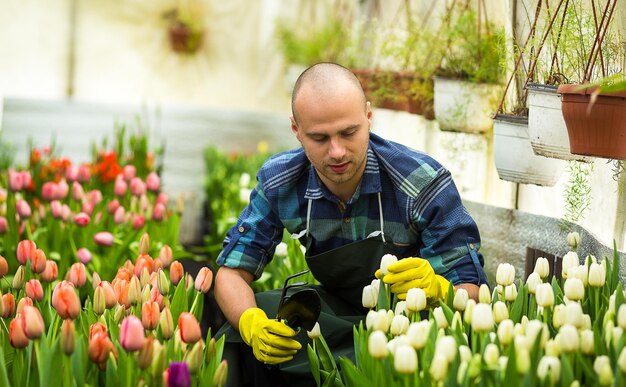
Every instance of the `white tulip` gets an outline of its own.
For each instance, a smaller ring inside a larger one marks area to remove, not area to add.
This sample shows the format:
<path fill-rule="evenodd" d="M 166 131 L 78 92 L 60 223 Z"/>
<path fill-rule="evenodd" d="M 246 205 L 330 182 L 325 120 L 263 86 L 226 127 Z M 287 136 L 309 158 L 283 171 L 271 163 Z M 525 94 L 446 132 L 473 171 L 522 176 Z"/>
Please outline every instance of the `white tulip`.
<path fill-rule="evenodd" d="M 242 175 L 240 177 L 239 183 L 240 187 L 248 187 L 251 179 L 251 176 L 247 173 L 242 173 Z"/>
<path fill-rule="evenodd" d="M 442 355 L 436 354 L 433 358 L 431 363 L 430 370 L 431 377 L 437 382 L 442 381 L 446 378 L 448 370 L 448 362 L 446 358 Z"/>
<path fill-rule="evenodd" d="M 498 360 L 498 366 L 500 369 L 501 370 L 506 370 L 506 368 L 508 364 L 508 357 L 506 356 L 500 356 Z"/>
<path fill-rule="evenodd" d="M 500 355 L 499 350 L 497 345 L 492 343 L 490 343 L 485 347 L 483 357 L 484 360 L 487 365 L 492 367 L 498 364 L 498 362 Z"/>
<path fill-rule="evenodd" d="M 453 337 L 449 336 L 443 336 L 436 341 L 435 351 L 435 355 L 441 355 L 449 362 L 453 361 L 456 355 L 458 350 L 456 341 Z"/>
<path fill-rule="evenodd" d="M 464 311 L 469 297 L 467 290 L 462 288 L 458 288 L 460 289 L 457 289 L 454 297 L 453 304 L 454 308 L 459 311 Z"/>
<path fill-rule="evenodd" d="M 579 246 L 581 238 L 579 233 L 575 231 L 571 232 L 569 232 L 566 237 L 566 243 L 575 250 Z"/>
<path fill-rule="evenodd" d="M 497 269 L 496 276 L 496 282 L 500 285 L 504 286 L 508 286 L 512 284 L 515 277 L 515 270 L 514 266 L 508 263 L 500 263 Z"/>
<path fill-rule="evenodd" d="M 555 357 L 545 356 L 541 358 L 541 359 L 537 368 L 537 374 L 540 380 L 544 381 L 548 379 L 550 384 L 555 384 L 560 380 L 561 367 L 560 360 Z"/>
<path fill-rule="evenodd" d="M 513 340 L 514 336 L 514 325 L 513 320 L 507 319 L 500 322 L 498 326 L 497 333 L 498 338 L 500 343 L 504 346 L 508 346 Z"/>
<path fill-rule="evenodd" d="M 613 344 L 616 348 L 617 347 L 623 333 L 623 329 L 620 327 L 614 327 L 612 331 L 612 336 Z"/>
<path fill-rule="evenodd" d="M 583 282 L 583 284 L 586 288 L 588 284 L 588 267 L 585 265 L 580 265 L 578 270 L 579 270 L 579 277 Z"/>
<path fill-rule="evenodd" d="M 372 309 L 376 307 L 378 302 L 378 291 L 370 285 L 366 285 L 363 289 L 362 294 L 362 303 L 363 307 L 368 309 Z"/>
<path fill-rule="evenodd" d="M 606 277 L 605 272 L 605 268 L 601 265 L 596 263 L 592 263 L 589 269 L 588 281 L 590 286 L 597 288 L 604 286 Z"/>
<path fill-rule="evenodd" d="M 572 325 L 566 324 L 559 329 L 559 333 L 560 339 L 558 343 L 560 348 L 562 352 L 569 353 L 576 352 L 579 348 L 579 343 L 580 343 L 578 330 Z"/>
<path fill-rule="evenodd" d="M 583 328 L 583 313 L 581 305 L 577 302 L 569 302 L 565 307 L 565 323 L 573 326 L 577 328 Z"/>
<path fill-rule="evenodd" d="M 597 260 L 597 258 L 593 255 L 589 254 L 585 259 L 584 264 L 585 262 L 585 265 L 593 263 L 598 263 Z"/>
<path fill-rule="evenodd" d="M 373 279 L 370 285 L 378 291 L 380 290 L 380 287 L 381 283 L 380 279 L 374 278 L 376 279 Z"/>
<path fill-rule="evenodd" d="M 568 277 L 568 271 L 570 267 L 577 267 L 580 265 L 580 261 L 578 256 L 576 252 L 571 251 L 569 252 L 563 256 L 562 261 L 562 277 L 565 279 L 569 278 Z"/>
<path fill-rule="evenodd" d="M 538 337 L 540 337 L 540 347 L 543 348 L 549 337 L 549 333 L 546 324 L 538 320 L 532 320 L 527 323 L 526 329 L 526 336 L 530 341 L 531 345 L 534 344 Z"/>
<path fill-rule="evenodd" d="M 555 329 L 559 329 L 564 323 L 565 325 L 566 315 L 565 304 L 557 304 L 554 308 L 552 320 L 552 324 Z"/>
<path fill-rule="evenodd" d="M 368 349 L 371 356 L 377 359 L 381 359 L 386 357 L 388 353 L 387 340 L 386 334 L 380 331 L 375 331 L 370 334 L 368 341 Z"/>
<path fill-rule="evenodd" d="M 615 292 L 609 296 L 609 304 L 608 308 L 607 313 L 614 313 L 615 315 L 616 309 L 616 292 Z"/>
<path fill-rule="evenodd" d="M 582 322 L 581 329 L 591 329 L 592 325 L 591 322 L 591 318 L 589 314 L 583 314 L 582 318 Z"/>
<path fill-rule="evenodd" d="M 559 333 L 557 333 L 554 339 L 550 339 L 546 342 L 545 347 L 545 356 L 550 356 L 558 358 L 560 356 L 561 350 L 561 349 L 559 345 L 560 341 L 561 341 Z"/>
<path fill-rule="evenodd" d="M 617 315 L 618 327 L 619 325 L 622 329 L 626 329 L 626 304 L 622 304 L 619 308 Z"/>
<path fill-rule="evenodd" d="M 593 355 L 595 351 L 594 342 L 594 332 L 589 329 L 585 329 L 580 332 L 580 346 L 581 352 L 585 355 Z"/>
<path fill-rule="evenodd" d="M 369 310 L 366 316 L 365 323 L 367 330 L 374 330 L 374 326 L 376 326 L 379 316 L 376 310 Z"/>
<path fill-rule="evenodd" d="M 524 336 L 525 334 L 525 327 L 520 323 L 515 323 L 514 330 L 514 336 Z"/>
<path fill-rule="evenodd" d="M 388 270 L 388 266 L 398 261 L 398 259 L 395 255 L 391 254 L 385 254 L 381 259 L 380 268 L 382 275 L 386 275 L 389 273 Z"/>
<path fill-rule="evenodd" d="M 406 300 L 406 307 L 409 312 L 419 312 L 425 309 L 427 304 L 426 294 L 423 289 L 419 288 L 413 288 L 408 290 Z"/>
<path fill-rule="evenodd" d="M 490 304 L 491 302 L 491 290 L 490 290 L 488 285 L 486 284 L 481 284 L 479 288 L 479 302 L 481 303 Z"/>
<path fill-rule="evenodd" d="M 455 312 L 452 319 L 451 326 L 452 329 L 455 330 L 460 327 L 462 332 L 463 328 L 463 320 L 459 311 L 455 311 Z"/>
<path fill-rule="evenodd" d="M 478 332 L 488 332 L 492 330 L 494 325 L 494 317 L 490 306 L 487 304 L 478 303 L 473 309 L 471 320 L 471 325 L 474 330 Z"/>
<path fill-rule="evenodd" d="M 433 311 L 433 315 L 438 328 L 443 329 L 444 329 L 448 328 L 449 324 L 443 311 L 442 307 L 436 307 Z"/>
<path fill-rule="evenodd" d="M 568 276 L 568 278 L 565 282 L 564 287 L 564 292 L 567 298 L 572 301 L 578 301 L 583 299 L 584 295 L 584 285 L 582 281 L 578 278 L 572 278 Z"/>
<path fill-rule="evenodd" d="M 622 373 L 626 373 L 626 347 L 623 347 L 621 351 L 617 361 L 617 365 L 618 365 Z"/>
<path fill-rule="evenodd" d="M 476 305 L 476 303 L 474 299 L 469 299 L 467 303 L 466 304 L 466 308 L 464 312 L 464 321 L 467 325 L 471 324 L 473 311 Z"/>
<path fill-rule="evenodd" d="M 516 368 L 519 374 L 524 374 L 529 371 L 530 365 L 530 356 L 528 350 L 525 348 L 518 348 L 516 345 Z"/>
<path fill-rule="evenodd" d="M 549 263 L 547 259 L 543 257 L 539 257 L 536 261 L 534 269 L 534 272 L 538 274 L 543 279 L 547 278 L 549 274 Z"/>
<path fill-rule="evenodd" d="M 275 255 L 281 257 L 286 257 L 288 254 L 288 245 L 284 242 L 280 242 L 276 247 L 275 251 Z"/>
<path fill-rule="evenodd" d="M 605 355 L 600 356 L 596 357 L 593 367 L 598 376 L 600 386 L 605 386 L 613 384 L 613 372 L 611 366 L 609 357 Z"/>
<path fill-rule="evenodd" d="M 499 324 L 500 322 L 509 318 L 508 310 L 506 305 L 503 301 L 498 301 L 493 304 L 493 314 L 495 322 L 495 323 Z"/>
<path fill-rule="evenodd" d="M 407 315 L 406 301 L 398 301 L 396 304 L 395 310 L 394 311 L 395 315 Z"/>
<path fill-rule="evenodd" d="M 541 284 L 542 282 L 541 278 L 538 273 L 534 272 L 527 277 L 526 283 L 528 287 L 528 292 L 531 294 L 535 294 L 536 292 L 537 285 Z"/>
<path fill-rule="evenodd" d="M 391 323 L 390 331 L 394 336 L 398 336 L 403 334 L 407 332 L 410 322 L 409 318 L 405 316 L 400 314 L 401 315 L 395 315 Z"/>
<path fill-rule="evenodd" d="M 394 357 L 394 366 L 396 371 L 402 374 L 411 374 L 415 372 L 417 368 L 418 363 L 418 359 L 417 354 L 414 348 L 409 345 L 402 345 L 397 348 Z"/>
<path fill-rule="evenodd" d="M 457 385 L 463 385 L 467 372 L 468 372 L 469 364 L 467 361 L 461 361 L 458 368 L 457 375 L 456 379 Z"/>
<path fill-rule="evenodd" d="M 547 308 L 554 306 L 554 295 L 553 290 L 551 284 L 547 283 L 543 283 L 538 285 L 536 289 L 536 300 L 538 305 L 542 307 Z"/>
<path fill-rule="evenodd" d="M 467 362 L 471 361 L 473 355 L 471 350 L 468 346 L 464 345 L 460 345 L 458 349 L 459 351 L 459 355 L 461 362 Z"/>
<path fill-rule="evenodd" d="M 307 332 L 308 337 L 312 340 L 314 340 L 321 336 L 321 331 L 320 326 L 318 322 L 316 322 L 312 330 Z"/>
<path fill-rule="evenodd" d="M 399 335 L 390 340 L 387 344 L 388 350 L 391 354 L 395 355 L 397 349 L 402 346 L 405 345 L 410 346 L 408 337 L 405 335 Z"/>
<path fill-rule="evenodd" d="M 416 323 L 411 323 L 406 333 L 410 343 L 417 351 L 423 348 L 428 340 L 432 324 L 431 320 L 423 320 Z"/>
<path fill-rule="evenodd" d="M 384 310 L 379 310 L 376 312 L 378 316 L 377 317 L 373 322 L 374 323 L 373 328 L 375 330 L 381 331 L 385 333 L 387 333 L 391 322 L 391 318 L 388 317 L 388 315 L 387 311 L 383 309 Z"/>
<path fill-rule="evenodd" d="M 605 344 L 609 348 L 613 338 L 613 330 L 615 326 L 613 320 L 611 319 L 612 320 L 607 320 L 604 326 L 604 333 L 603 331 Z"/>
<path fill-rule="evenodd" d="M 517 289 L 515 284 L 514 283 L 510 285 L 509 285 L 504 288 L 504 296 L 505 300 L 511 302 L 515 301 L 515 300 L 517 296 Z"/>

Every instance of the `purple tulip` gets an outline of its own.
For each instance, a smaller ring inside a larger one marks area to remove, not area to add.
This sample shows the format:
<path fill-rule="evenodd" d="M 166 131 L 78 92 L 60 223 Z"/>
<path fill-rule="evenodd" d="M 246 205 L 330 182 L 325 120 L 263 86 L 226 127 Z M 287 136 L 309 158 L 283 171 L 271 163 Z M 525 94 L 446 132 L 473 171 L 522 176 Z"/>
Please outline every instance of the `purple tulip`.
<path fill-rule="evenodd" d="M 168 383 L 169 387 L 189 387 L 191 384 L 191 378 L 187 364 L 184 362 L 171 362 L 169 369 L 169 376 Z"/>

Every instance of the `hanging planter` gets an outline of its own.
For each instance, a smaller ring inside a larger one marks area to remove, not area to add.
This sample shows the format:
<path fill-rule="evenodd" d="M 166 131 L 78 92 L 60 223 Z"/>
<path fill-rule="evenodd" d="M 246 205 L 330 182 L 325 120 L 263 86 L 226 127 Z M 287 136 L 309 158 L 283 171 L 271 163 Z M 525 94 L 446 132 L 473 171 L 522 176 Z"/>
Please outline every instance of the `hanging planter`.
<path fill-rule="evenodd" d="M 469 82 L 460 80 L 438 77 L 434 77 L 434 109 L 435 117 L 442 130 L 475 133 L 485 132 L 491 129 L 493 123 L 490 115 L 495 111 L 502 89 L 502 85 Z"/>
<path fill-rule="evenodd" d="M 562 97 L 562 112 L 567 128 L 571 153 L 613 159 L 626 159 L 626 91 L 611 93 L 597 93 L 597 99 L 592 104 L 591 99 L 597 87 L 582 87 L 578 85 L 560 85 L 558 91 Z"/>
<path fill-rule="evenodd" d="M 534 153 L 538 155 L 566 160 L 570 160 L 589 161 L 589 158 L 571 153 L 567 129 L 561 109 L 561 99 L 559 94 L 557 94 L 557 86 L 533 83 L 527 84 L 529 113 L 528 114 L 528 127 L 531 143 Z"/>
<path fill-rule="evenodd" d="M 494 138 L 494 154 L 496 166 L 500 179 L 517 183 L 532 184 L 543 186 L 553 186 L 559 178 L 565 168 L 565 162 L 561 160 L 535 155 L 531 146 L 528 131 L 528 116 L 497 115 L 493 120 Z"/>

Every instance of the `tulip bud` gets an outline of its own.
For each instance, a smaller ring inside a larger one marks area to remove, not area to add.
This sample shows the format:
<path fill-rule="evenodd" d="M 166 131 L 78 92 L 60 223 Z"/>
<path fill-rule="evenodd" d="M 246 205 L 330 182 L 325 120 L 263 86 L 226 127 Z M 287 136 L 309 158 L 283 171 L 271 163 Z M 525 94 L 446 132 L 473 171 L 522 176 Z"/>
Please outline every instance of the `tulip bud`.
<path fill-rule="evenodd" d="M 621 351 L 617 361 L 617 364 L 620 369 L 622 373 L 626 373 L 626 347 L 623 347 Z"/>
<path fill-rule="evenodd" d="M 0 255 L 0 278 L 3 278 L 8 272 L 8 263 L 5 258 Z"/>
<path fill-rule="evenodd" d="M 90 251 L 88 249 L 84 248 L 80 248 L 77 252 L 77 257 L 80 261 L 82 263 L 86 265 L 87 264 L 92 261 L 92 255 Z"/>
<path fill-rule="evenodd" d="M 15 313 L 16 308 L 14 296 L 10 293 L 9 293 L 2 295 L 2 300 L 3 310 L 2 317 L 6 319 L 12 317 Z"/>
<path fill-rule="evenodd" d="M 560 373 L 561 367 L 560 361 L 557 357 L 545 356 L 540 359 L 539 364 L 537 368 L 537 375 L 541 381 L 546 381 L 553 385 L 559 381 L 561 372 Z"/>
<path fill-rule="evenodd" d="M 438 382 L 442 381 L 446 378 L 448 371 L 448 362 L 446 358 L 442 355 L 437 354 L 433 357 L 430 368 L 430 373 L 433 379 Z"/>
<path fill-rule="evenodd" d="M 368 350 L 371 356 L 376 359 L 382 359 L 386 357 L 388 353 L 387 342 L 387 338 L 385 334 L 381 331 L 375 331 L 370 334 L 368 340 Z"/>
<path fill-rule="evenodd" d="M 149 254 L 150 242 L 150 238 L 148 234 L 149 233 L 143 233 L 140 239 L 139 244 L 139 249 L 138 251 L 139 255 L 147 255 Z"/>
<path fill-rule="evenodd" d="M 132 305 L 134 305 L 140 300 L 141 294 L 141 287 L 140 282 L 137 276 L 133 275 L 129 283 L 128 292 L 128 303 Z"/>
<path fill-rule="evenodd" d="M 552 322 L 553 327 L 558 330 L 561 326 L 565 324 L 566 320 L 566 309 L 564 304 L 557 304 L 554 308 Z"/>
<path fill-rule="evenodd" d="M 576 250 L 580 243 L 580 235 L 578 232 L 574 231 L 569 233 L 568 233 L 566 237 L 566 243 L 575 250 Z"/>
<path fill-rule="evenodd" d="M 565 295 L 569 300 L 573 301 L 577 301 L 581 300 L 584 296 L 584 286 L 582 281 L 578 278 L 568 278 L 565 282 L 564 287 L 564 291 Z"/>
<path fill-rule="evenodd" d="M 472 317 L 474 309 L 476 305 L 476 303 L 474 299 L 469 299 L 466 305 L 466 309 L 465 309 L 463 317 L 466 324 L 470 325 L 472 321 Z"/>
<path fill-rule="evenodd" d="M 377 304 L 378 293 L 375 288 L 372 287 L 372 285 L 367 285 L 363 287 L 362 298 L 362 304 L 364 308 L 371 309 L 375 308 Z"/>
<path fill-rule="evenodd" d="M 148 301 L 143 303 L 142 308 L 142 318 L 141 320 L 144 328 L 148 330 L 152 330 L 156 328 L 159 322 L 160 313 L 159 306 L 156 302 Z"/>
<path fill-rule="evenodd" d="M 170 266 L 170 280 L 172 284 L 176 286 L 184 276 L 184 270 L 182 264 L 178 261 L 174 261 Z"/>
<path fill-rule="evenodd" d="M 104 288 L 100 287 L 97 287 L 94 292 L 93 306 L 93 310 L 96 315 L 101 316 L 104 312 L 106 309 L 106 305 L 105 294 Z"/>
<path fill-rule="evenodd" d="M 121 326 L 119 336 L 120 345 L 128 352 L 132 352 L 140 350 L 143 346 L 144 342 L 144 329 L 141 321 L 136 316 L 130 315 L 123 320 Z"/>
<path fill-rule="evenodd" d="M 563 256 L 562 261 L 562 277 L 565 279 L 569 278 L 568 277 L 568 272 L 569 268 L 573 267 L 577 267 L 580 265 L 580 261 L 578 255 L 574 252 L 571 251 L 569 252 Z"/>
<path fill-rule="evenodd" d="M 36 251 L 36 245 L 34 241 L 28 240 L 23 240 L 18 243 L 16 254 L 18 261 L 20 265 L 25 265 L 27 261 L 31 259 L 34 255 Z"/>
<path fill-rule="evenodd" d="M 491 291 L 488 285 L 486 284 L 481 284 L 479 288 L 479 302 L 481 303 L 490 304 L 491 302 Z"/>
<path fill-rule="evenodd" d="M 580 304 L 576 302 L 569 302 L 565 307 L 565 323 L 573 326 L 577 328 L 582 328 L 583 324 L 583 313 L 582 308 Z"/>
<path fill-rule="evenodd" d="M 203 349 L 204 343 L 200 340 L 193 345 L 190 351 L 185 354 L 184 360 L 187 364 L 191 374 L 195 374 L 199 369 L 202 363 L 203 359 Z"/>
<path fill-rule="evenodd" d="M 19 316 L 10 321 L 9 328 L 9 339 L 10 345 L 16 348 L 25 348 L 28 344 L 29 340 L 24 331 L 23 324 L 23 317 Z"/>
<path fill-rule="evenodd" d="M 594 342 L 594 332 L 588 329 L 585 329 L 580 332 L 580 346 L 581 352 L 585 355 L 593 355 L 595 351 Z"/>
<path fill-rule="evenodd" d="M 41 274 L 41 277 L 44 282 L 50 283 L 56 280 L 58 276 L 58 270 L 56 262 L 51 260 L 47 260 L 46 262 L 46 266 L 44 270 Z"/>
<path fill-rule="evenodd" d="M 169 267 L 171 264 L 173 259 L 173 255 L 171 247 L 168 245 L 163 245 L 160 250 L 158 259 L 159 258 L 165 268 Z"/>
<path fill-rule="evenodd" d="M 391 254 L 386 254 L 381 258 L 380 269 L 382 275 L 386 275 L 389 273 L 388 270 L 388 266 L 397 262 L 399 260 L 398 259 L 395 255 Z"/>
<path fill-rule="evenodd" d="M 34 254 L 30 257 L 31 265 L 31 270 L 35 273 L 39 274 L 43 272 L 45 269 L 46 265 L 46 261 L 47 261 L 45 253 L 40 249 L 36 249 Z"/>
<path fill-rule="evenodd" d="M 538 285 L 536 289 L 536 299 L 538 305 L 544 308 L 548 308 L 554 306 L 554 295 L 552 287 L 549 283 L 543 283 Z"/>
<path fill-rule="evenodd" d="M 520 348 L 516 347 L 516 368 L 519 374 L 523 375 L 527 373 L 530 367 L 530 356 L 528 350 L 524 348 Z"/>
<path fill-rule="evenodd" d="M 500 285 L 504 287 L 508 286 L 512 284 L 515 277 L 515 268 L 511 264 L 505 263 L 500 263 L 497 269 L 496 278 L 496 282 Z"/>
<path fill-rule="evenodd" d="M 207 267 L 202 267 L 199 272 L 196 278 L 195 283 L 195 289 L 200 292 L 206 294 L 209 290 L 212 284 L 213 274 L 211 270 Z"/>
<path fill-rule="evenodd" d="M 485 347 L 483 356 L 485 363 L 489 366 L 493 367 L 497 365 L 499 360 L 500 355 L 499 350 L 497 345 L 492 343 L 490 343 Z"/>
<path fill-rule="evenodd" d="M 67 276 L 68 281 L 75 285 L 77 289 L 81 287 L 86 283 L 86 269 L 83 263 L 77 262 L 71 266 Z"/>
<path fill-rule="evenodd" d="M 401 315 L 395 315 L 391 322 L 390 331 L 394 336 L 398 336 L 403 334 L 407 332 L 410 322 L 410 321 L 407 316 Z"/>
<path fill-rule="evenodd" d="M 68 319 L 63 321 L 61 329 L 60 344 L 62 350 L 67 356 L 71 356 L 75 349 L 75 341 L 76 343 L 75 330 L 73 321 Z"/>
<path fill-rule="evenodd" d="M 501 321 L 498 326 L 497 333 L 498 338 L 500 343 L 504 346 L 508 345 L 513 341 L 514 335 L 514 325 L 513 320 L 507 319 Z"/>
<path fill-rule="evenodd" d="M 577 351 L 579 347 L 579 334 L 576 328 L 572 325 L 566 324 L 559 329 L 559 337 L 558 344 L 562 352 L 567 353 L 571 353 Z"/>
<path fill-rule="evenodd" d="M 74 285 L 70 282 L 62 281 L 55 286 L 52 296 L 52 305 L 62 319 L 75 319 L 80 312 L 81 306 L 80 301 L 76 293 Z"/>
<path fill-rule="evenodd" d="M 509 285 L 504 288 L 504 296 L 505 300 L 511 302 L 515 301 L 515 300 L 517 296 L 517 289 L 515 284 L 514 283 L 510 285 Z"/>
<path fill-rule="evenodd" d="M 23 286 L 25 273 L 24 272 L 24 266 L 20 265 L 16 271 L 16 272 L 13 278 L 12 284 L 12 288 L 16 290 L 20 290 Z"/>
<path fill-rule="evenodd" d="M 162 295 L 166 295 L 169 294 L 169 281 L 164 271 L 159 269 L 158 273 L 157 282 L 157 286 L 158 290 Z"/>
<path fill-rule="evenodd" d="M 114 241 L 114 235 L 109 232 L 103 231 L 95 234 L 93 237 L 94 240 L 97 245 L 107 247 L 112 246 L 112 245 Z"/>
<path fill-rule="evenodd" d="M 115 210 L 113 218 L 114 223 L 119 225 L 120 224 L 124 223 L 126 219 L 126 215 L 124 207 L 120 205 L 116 210 Z"/>
<path fill-rule="evenodd" d="M 495 322 L 496 323 L 498 324 L 504 320 L 508 319 L 509 317 L 508 311 L 507 307 L 505 303 L 501 301 L 497 301 L 493 306 L 493 314 Z"/>
<path fill-rule="evenodd" d="M 413 288 L 408 290 L 406 300 L 406 307 L 409 312 L 419 312 L 425 309 L 427 304 L 426 295 L 423 289 L 419 288 Z"/>
<path fill-rule="evenodd" d="M 404 300 L 399 300 L 401 301 L 397 301 L 394 312 L 395 315 L 408 315 L 408 312 L 406 306 L 406 301 Z"/>
<path fill-rule="evenodd" d="M 543 257 L 538 257 L 535 263 L 534 272 L 538 274 L 543 279 L 547 278 L 549 274 L 549 263 L 547 259 Z"/>
<path fill-rule="evenodd" d="M 194 343 L 201 339 L 201 330 L 198 322 L 194 315 L 188 312 L 182 312 L 178 319 L 178 327 L 180 331 L 181 338 L 185 343 L 190 344 Z"/>
<path fill-rule="evenodd" d="M 21 219 L 27 219 L 31 217 L 32 213 L 31 207 L 30 206 L 27 201 L 23 200 L 24 199 L 20 199 L 16 201 L 16 211 L 20 218 Z"/>
<path fill-rule="evenodd" d="M 45 325 L 42 317 L 38 309 L 35 306 L 25 305 L 22 311 L 22 319 L 23 330 L 26 336 L 30 339 L 38 339 L 42 335 Z"/>
<path fill-rule="evenodd" d="M 438 327 L 439 328 L 444 329 L 448 328 L 448 322 L 446 317 L 443 311 L 442 307 L 436 307 L 433 311 L 433 316 Z"/>
<path fill-rule="evenodd" d="M 613 373 L 609 357 L 605 355 L 600 356 L 596 357 L 593 367 L 598 377 L 599 385 L 603 386 L 613 385 Z"/>
<path fill-rule="evenodd" d="M 456 290 L 456 291 L 453 302 L 453 306 L 456 310 L 460 311 L 464 311 L 469 297 L 467 290 L 463 289 L 464 288 L 460 288 Z"/>
<path fill-rule="evenodd" d="M 31 279 L 26 283 L 25 290 L 26 296 L 34 300 L 35 301 L 41 301 L 43 298 L 43 289 L 41 283 L 36 279 Z"/>
<path fill-rule="evenodd" d="M 166 341 L 172 337 L 174 330 L 173 318 L 169 308 L 166 307 L 161 311 L 159 319 L 159 326 L 163 337 Z"/>
<path fill-rule="evenodd" d="M 394 357 L 394 366 L 396 371 L 402 374 L 412 374 L 416 371 L 418 362 L 417 354 L 414 348 L 409 345 L 400 345 L 396 350 Z"/>
<path fill-rule="evenodd" d="M 152 364 L 153 356 L 153 352 L 155 340 L 153 336 L 148 335 L 145 339 L 142 347 L 139 352 L 137 356 L 137 363 L 140 369 L 144 370 L 148 368 Z"/>
<path fill-rule="evenodd" d="M 597 288 L 604 286 L 606 278 L 605 271 L 604 267 L 601 265 L 593 262 L 589 268 L 588 280 L 590 286 Z"/>
<path fill-rule="evenodd" d="M 228 365 L 226 360 L 222 360 L 217 369 L 215 372 L 213 379 L 213 386 L 218 387 L 220 387 L 226 385 L 228 372 Z"/>
<path fill-rule="evenodd" d="M 451 362 L 455 357 L 458 351 L 457 346 L 455 339 L 451 336 L 443 336 L 438 338 L 436 342 L 435 349 L 435 355 L 442 355 L 446 360 L 446 362 Z"/>
<path fill-rule="evenodd" d="M 316 322 L 312 330 L 311 331 L 307 331 L 307 336 L 312 340 L 314 340 L 321 336 L 321 332 L 319 322 Z"/>
<path fill-rule="evenodd" d="M 473 309 L 471 320 L 471 325 L 474 330 L 478 332 L 489 332 L 493 329 L 494 321 L 494 317 L 490 306 L 487 304 L 478 303 Z"/>

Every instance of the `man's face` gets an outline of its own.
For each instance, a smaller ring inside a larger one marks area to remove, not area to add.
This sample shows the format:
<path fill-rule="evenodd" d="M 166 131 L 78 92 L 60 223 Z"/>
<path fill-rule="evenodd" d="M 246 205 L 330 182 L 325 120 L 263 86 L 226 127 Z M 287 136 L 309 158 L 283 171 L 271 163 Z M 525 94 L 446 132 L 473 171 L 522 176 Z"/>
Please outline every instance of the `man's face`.
<path fill-rule="evenodd" d="M 356 91 L 349 90 L 341 95 L 335 94 L 320 97 L 309 90 L 301 90 L 296 103 L 296 114 L 297 122 L 291 118 L 293 132 L 301 143 L 307 156 L 323 182 L 331 191 L 342 199 L 347 200 L 354 192 L 359 183 L 365 168 L 369 138 L 369 131 L 372 115 L 369 103 L 364 104 L 363 99 Z"/>

